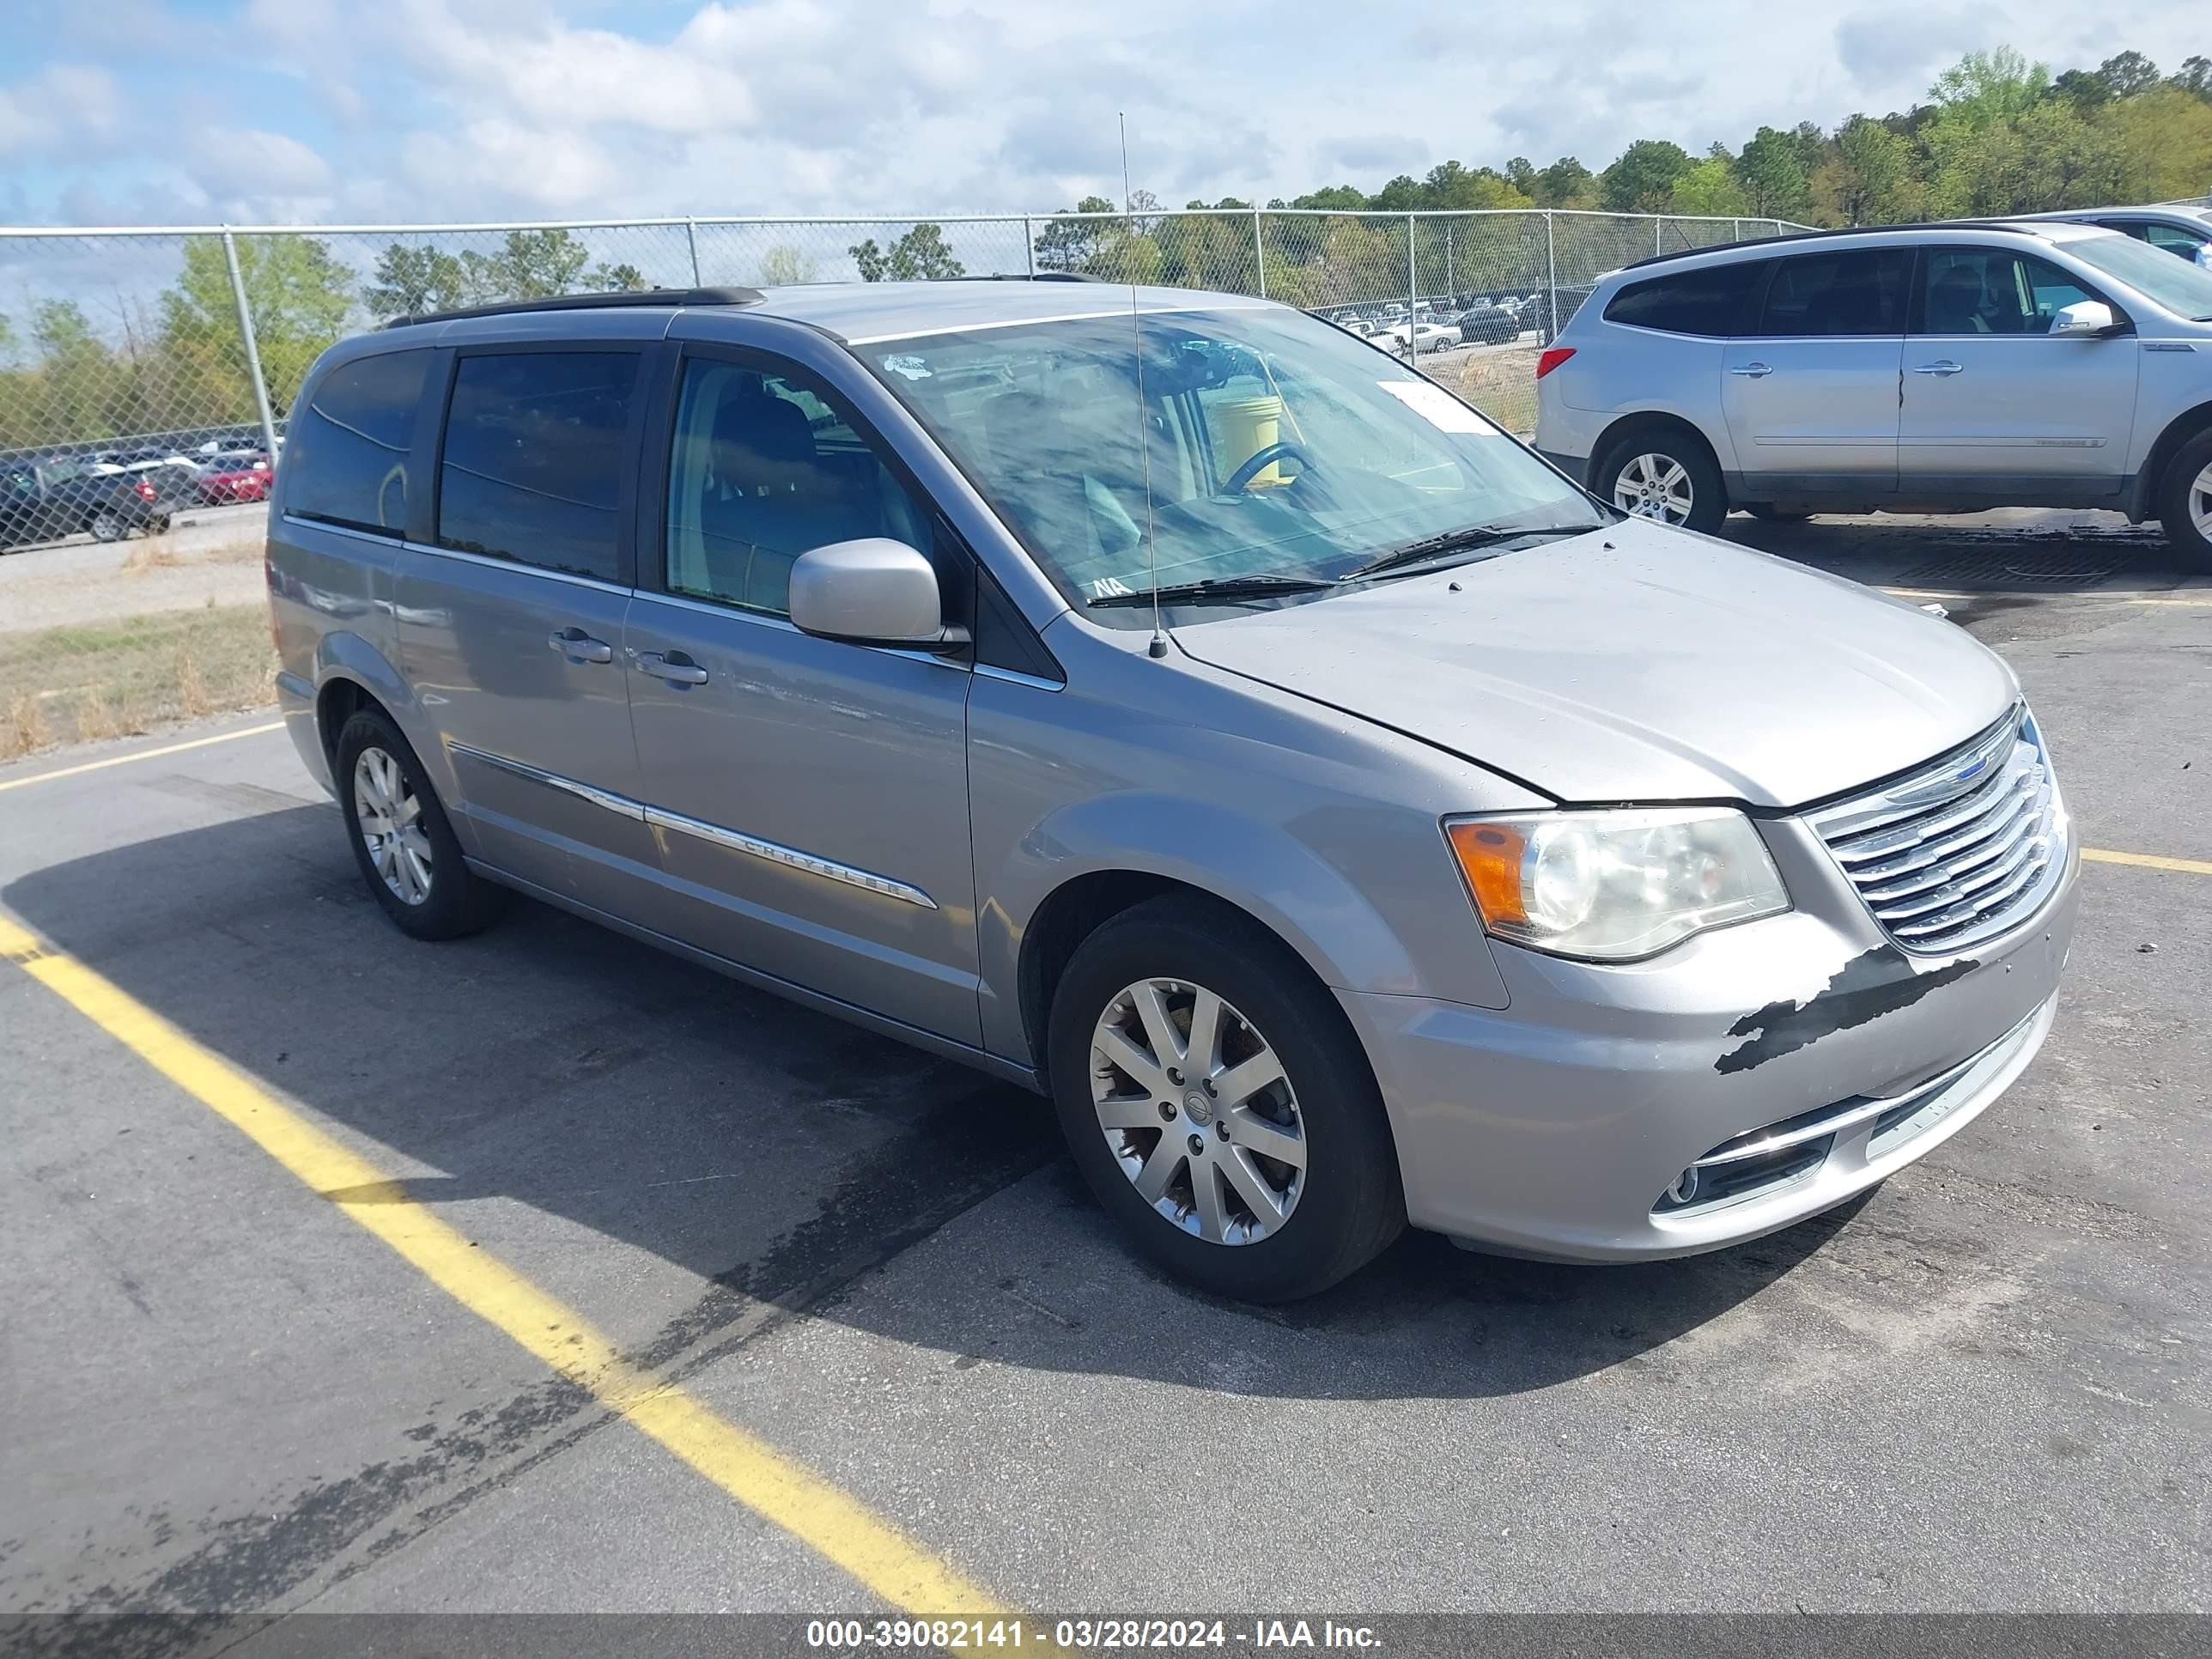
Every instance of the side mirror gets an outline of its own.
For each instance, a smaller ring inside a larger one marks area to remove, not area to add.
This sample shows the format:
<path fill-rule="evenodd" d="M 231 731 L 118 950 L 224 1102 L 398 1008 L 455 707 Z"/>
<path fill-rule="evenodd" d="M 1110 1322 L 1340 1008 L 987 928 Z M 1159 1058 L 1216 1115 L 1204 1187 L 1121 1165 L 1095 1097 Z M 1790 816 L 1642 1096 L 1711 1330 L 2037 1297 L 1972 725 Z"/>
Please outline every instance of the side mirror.
<path fill-rule="evenodd" d="M 2082 301 L 2062 307 L 2054 313 L 2049 332 L 2053 337 L 2083 338 L 2104 337 L 2116 331 L 2118 325 L 2111 307 L 2100 301 Z"/>
<path fill-rule="evenodd" d="M 798 556 L 789 572 L 788 606 L 791 623 L 808 634 L 857 642 L 939 650 L 953 648 L 968 643 L 967 629 L 945 624 L 936 573 L 928 560 L 912 546 L 886 538 L 869 538 L 818 546 Z"/>

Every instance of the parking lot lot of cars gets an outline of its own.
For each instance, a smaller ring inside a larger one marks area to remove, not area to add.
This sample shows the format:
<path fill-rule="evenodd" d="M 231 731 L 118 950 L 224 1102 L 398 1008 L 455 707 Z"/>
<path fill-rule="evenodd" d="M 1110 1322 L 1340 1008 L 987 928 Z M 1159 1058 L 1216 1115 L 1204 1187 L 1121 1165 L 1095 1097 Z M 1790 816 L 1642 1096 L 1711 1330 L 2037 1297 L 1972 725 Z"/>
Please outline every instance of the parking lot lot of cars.
<path fill-rule="evenodd" d="M 1733 1252 L 1633 1268 L 1573 1268 L 1474 1256 L 1416 1235 L 1327 1296 L 1284 1310 L 1230 1305 L 1170 1283 L 1124 1250 L 1073 1175 L 1043 1103 L 531 905 L 481 939 L 433 948 L 399 937 L 364 895 L 323 799 L 265 716 L 0 769 L 0 1072 L 12 1107 L 0 1168 L 7 1364 L 0 1371 L 0 1606 L 9 1609 L 862 1611 L 975 1592 L 1042 1613 L 1259 1609 L 2202 1610 L 2207 1601 L 2208 1081 L 2201 1012 L 2212 954 L 2212 586 L 2116 521 L 2021 514 L 1972 521 L 1729 522 L 1731 537 L 1936 602 L 2009 660 L 2035 706 L 2092 860 L 2057 1030 L 2029 1073 L 1971 1129 L 1850 1208 Z"/>

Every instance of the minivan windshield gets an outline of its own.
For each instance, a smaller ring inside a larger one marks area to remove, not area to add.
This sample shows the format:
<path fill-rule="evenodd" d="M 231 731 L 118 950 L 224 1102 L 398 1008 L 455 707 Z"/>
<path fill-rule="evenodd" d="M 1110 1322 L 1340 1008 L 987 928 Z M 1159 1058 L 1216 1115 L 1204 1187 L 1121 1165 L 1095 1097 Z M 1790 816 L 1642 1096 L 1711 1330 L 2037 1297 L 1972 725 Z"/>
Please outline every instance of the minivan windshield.
<path fill-rule="evenodd" d="M 1602 510 L 1451 393 L 1346 333 L 1294 310 L 1255 307 L 1096 315 L 864 343 L 854 349 L 941 444 L 1071 602 L 1102 622 L 1138 625 L 1127 599 L 1152 586 L 1146 526 L 1157 540 L 1157 580 L 1162 589 L 1212 586 L 1184 604 L 1297 603 L 1393 550 L 1437 544 L 1438 558 L 1481 556 L 1528 544 L 1513 532 L 1581 532 L 1607 522 Z M 1141 416 L 1137 344 L 1142 339 Z"/>
<path fill-rule="evenodd" d="M 2170 313 L 2196 321 L 2212 321 L 2212 272 L 2131 237 L 2117 233 L 2083 237 L 2057 244 L 2068 253 L 2096 270 L 2113 276 Z"/>

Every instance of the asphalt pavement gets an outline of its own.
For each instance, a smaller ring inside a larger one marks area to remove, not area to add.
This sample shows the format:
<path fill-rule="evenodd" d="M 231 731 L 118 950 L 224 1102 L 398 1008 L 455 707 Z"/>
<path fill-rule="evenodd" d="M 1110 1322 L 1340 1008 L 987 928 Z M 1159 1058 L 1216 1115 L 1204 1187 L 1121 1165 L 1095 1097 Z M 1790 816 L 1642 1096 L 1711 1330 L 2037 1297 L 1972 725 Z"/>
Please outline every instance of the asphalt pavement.
<path fill-rule="evenodd" d="M 0 981 L 0 1611 L 860 1611 L 888 1602 L 823 1524 L 763 1503 L 757 1472 L 689 1454 L 610 1388 L 563 1373 L 485 1311 L 490 1271 L 394 1243 L 393 1216 L 417 1216 L 597 1330 L 637 1373 L 842 1492 L 860 1515 L 1007 1605 L 1041 1612 L 1583 1610 L 2203 1612 L 2207 1608 L 2212 1071 L 2203 1022 L 2212 969 L 2212 588 L 2116 521 L 1999 515 L 1949 524 L 1731 525 L 1730 536 L 1942 602 L 2021 675 L 2086 844 L 2154 862 L 2093 861 L 2057 1030 L 2022 1081 L 1977 1124 L 1854 1206 L 1743 1249 L 1664 1266 L 1585 1269 L 1485 1259 L 1418 1235 L 1324 1297 L 1274 1310 L 1215 1302 L 1157 1277 L 1122 1248 L 1073 1176 L 1042 1102 L 527 903 L 477 939 L 423 946 L 392 929 L 359 885 L 336 814 L 264 715 L 0 768 L 0 911 L 37 940 Z M 310 1176 L 343 1155 L 380 1179 L 320 1190 Z"/>

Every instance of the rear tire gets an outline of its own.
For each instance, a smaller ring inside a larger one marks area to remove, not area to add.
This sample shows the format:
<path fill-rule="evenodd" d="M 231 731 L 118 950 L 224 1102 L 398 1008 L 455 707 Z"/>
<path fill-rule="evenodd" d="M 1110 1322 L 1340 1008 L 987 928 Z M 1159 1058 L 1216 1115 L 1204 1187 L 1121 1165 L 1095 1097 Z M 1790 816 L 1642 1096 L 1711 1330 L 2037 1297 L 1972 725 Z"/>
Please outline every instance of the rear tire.
<path fill-rule="evenodd" d="M 1590 489 L 1611 505 L 1637 516 L 1710 535 L 1718 531 L 1729 508 L 1717 465 L 1704 441 L 1680 427 L 1659 426 L 1633 428 L 1607 448 L 1592 475 Z"/>
<path fill-rule="evenodd" d="M 1242 913 L 1203 899 L 1167 895 L 1110 919 L 1077 947 L 1053 994 L 1047 1050 L 1055 1105 L 1075 1163 L 1092 1191 L 1139 1249 L 1170 1273 L 1216 1294 L 1256 1302 L 1287 1301 L 1319 1292 L 1363 1267 L 1401 1232 L 1406 1218 L 1396 1154 L 1374 1075 L 1341 1010 L 1295 953 Z M 1204 1056 L 1188 1051 L 1203 999 L 1212 998 L 1214 1038 Z M 1151 1036 L 1156 1018 L 1169 1027 L 1164 1040 Z"/>
<path fill-rule="evenodd" d="M 397 926 L 415 939 L 447 940 L 477 932 L 495 917 L 503 893 L 469 869 L 453 829 L 414 751 L 386 714 L 373 707 L 353 714 L 341 730 L 333 754 L 333 775 L 356 861 L 373 896 Z"/>
<path fill-rule="evenodd" d="M 87 521 L 85 527 L 96 540 L 105 543 L 111 543 L 122 539 L 126 532 L 126 526 L 119 515 L 107 510 L 102 510 L 93 514 Z"/>
<path fill-rule="evenodd" d="M 2158 487 L 2157 507 L 2166 537 L 2175 550 L 2199 568 L 2212 568 L 2212 429 L 2207 429 L 2185 443 L 2170 459 Z"/>

